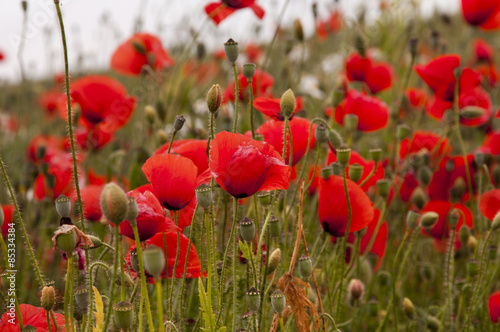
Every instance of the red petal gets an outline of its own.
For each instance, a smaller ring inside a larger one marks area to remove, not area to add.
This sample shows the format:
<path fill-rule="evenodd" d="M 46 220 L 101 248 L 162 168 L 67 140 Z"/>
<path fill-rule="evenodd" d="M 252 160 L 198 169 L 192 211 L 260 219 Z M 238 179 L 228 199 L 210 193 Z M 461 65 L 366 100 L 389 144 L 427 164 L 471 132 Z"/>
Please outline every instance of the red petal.
<path fill-rule="evenodd" d="M 493 189 L 483 194 L 480 199 L 479 208 L 483 216 L 492 221 L 498 212 L 500 212 L 500 189 Z"/>
<path fill-rule="evenodd" d="M 500 291 L 496 291 L 491 295 L 490 296 L 488 300 L 488 306 L 490 318 L 491 322 L 498 323 L 500 316 Z"/>

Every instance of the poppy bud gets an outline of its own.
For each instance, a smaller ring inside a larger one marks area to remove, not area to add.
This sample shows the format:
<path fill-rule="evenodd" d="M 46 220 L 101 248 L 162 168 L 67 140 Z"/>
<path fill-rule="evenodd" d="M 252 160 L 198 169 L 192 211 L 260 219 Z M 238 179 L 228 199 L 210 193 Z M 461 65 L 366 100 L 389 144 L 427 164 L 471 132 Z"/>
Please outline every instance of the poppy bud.
<path fill-rule="evenodd" d="M 416 205 L 418 209 L 422 209 L 427 201 L 427 197 L 425 193 L 421 187 L 417 187 L 413 192 L 411 196 L 411 201 Z"/>
<path fill-rule="evenodd" d="M 134 308 L 133 304 L 127 301 L 122 301 L 113 305 L 113 314 L 115 325 L 118 329 L 122 329 L 123 330 L 128 331 L 131 326 L 132 326 L 134 318 Z M 163 322 L 160 323 L 163 324 Z"/>
<path fill-rule="evenodd" d="M 67 232 L 63 233 L 64 232 L 59 232 L 56 236 L 56 247 L 60 250 L 68 254 L 71 254 L 75 249 L 77 245 L 78 237 L 77 239 L 77 234 L 75 228 L 70 228 Z"/>
<path fill-rule="evenodd" d="M 253 77 L 255 73 L 256 67 L 256 65 L 252 63 L 248 63 L 243 65 L 242 70 L 243 75 L 247 80 L 248 83 L 252 82 Z"/>
<path fill-rule="evenodd" d="M 460 117 L 464 119 L 476 119 L 482 117 L 485 113 L 486 110 L 484 108 L 477 106 L 466 106 L 460 109 Z"/>
<path fill-rule="evenodd" d="M 357 235 L 362 238 L 365 234 L 366 236 L 367 231 L 367 227 L 364 228 L 356 232 Z"/>
<path fill-rule="evenodd" d="M 417 54 L 418 48 L 418 38 L 414 37 L 412 37 L 409 42 L 408 47 L 409 52 L 412 58 L 415 58 Z"/>
<path fill-rule="evenodd" d="M 55 291 L 53 287 L 51 286 L 46 286 L 42 288 L 41 301 L 41 305 L 46 311 L 50 311 L 54 307 L 55 301 Z"/>
<path fill-rule="evenodd" d="M 346 114 L 344 118 L 344 123 L 345 129 L 349 132 L 353 132 L 357 130 L 359 119 L 357 115 L 355 114 Z"/>
<path fill-rule="evenodd" d="M 156 111 L 153 106 L 149 105 L 146 105 L 144 108 L 144 115 L 146 119 L 149 124 L 153 124 L 155 122 L 156 118 Z"/>
<path fill-rule="evenodd" d="M 369 151 L 370 157 L 375 163 L 381 160 L 382 158 L 382 149 L 378 148 L 374 148 L 376 149 L 370 149 Z"/>
<path fill-rule="evenodd" d="M 91 241 L 93 245 L 87 249 L 94 249 L 98 248 L 102 246 L 102 242 L 101 239 L 94 235 L 90 235 L 90 234 L 86 236 L 91 240 Z"/>
<path fill-rule="evenodd" d="M 339 148 L 343 145 L 343 140 L 340 134 L 335 130 L 334 129 L 330 129 L 328 132 L 328 138 L 329 142 L 334 149 L 338 149 Z"/>
<path fill-rule="evenodd" d="M 470 235 L 467 241 L 467 246 L 471 252 L 475 251 L 475 250 L 477 246 L 477 239 L 472 235 Z"/>
<path fill-rule="evenodd" d="M 0 228 L 3 224 L 5 219 L 4 213 L 2 208 L 0 206 Z"/>
<path fill-rule="evenodd" d="M 338 161 L 336 162 L 331 163 L 330 167 L 332 171 L 333 175 L 340 176 L 342 176 L 342 172 L 343 172 L 342 168 L 339 162 Z"/>
<path fill-rule="evenodd" d="M 296 107 L 296 99 L 294 94 L 292 90 L 288 88 L 288 90 L 284 92 L 280 100 L 280 109 L 284 116 L 285 116 L 290 119 L 293 114 Z"/>
<path fill-rule="evenodd" d="M 470 231 L 468 227 L 464 224 L 465 225 L 462 225 L 459 231 L 459 234 L 458 234 L 460 242 L 463 243 L 467 243 L 470 235 Z"/>
<path fill-rule="evenodd" d="M 429 185 L 430 182 L 433 174 L 431 169 L 427 166 L 423 166 L 418 169 L 418 177 L 422 184 L 426 186 Z"/>
<path fill-rule="evenodd" d="M 136 51 L 141 54 L 143 55 L 147 54 L 147 51 L 145 46 L 144 43 L 138 40 L 132 40 L 132 45 L 135 50 Z"/>
<path fill-rule="evenodd" d="M 353 181 L 353 182 L 357 182 L 360 180 L 363 173 L 363 166 L 362 166 L 357 163 L 350 165 L 348 173 L 349 175 L 349 179 Z"/>
<path fill-rule="evenodd" d="M 293 30 L 295 38 L 300 42 L 303 42 L 304 40 L 304 33 L 302 24 L 299 18 L 297 18 L 294 22 L 293 26 Z"/>
<path fill-rule="evenodd" d="M 482 152 L 479 151 L 474 154 L 474 159 L 476 164 L 479 168 L 482 167 L 485 161 L 485 156 L 483 152 Z"/>
<path fill-rule="evenodd" d="M 198 60 L 200 61 L 204 59 L 206 55 L 206 48 L 204 43 L 200 42 L 198 44 L 197 42 L 196 55 Z"/>
<path fill-rule="evenodd" d="M 458 177 L 453 184 L 451 188 L 450 192 L 452 199 L 456 200 L 460 200 L 461 196 L 462 197 L 466 190 L 466 185 L 465 181 L 462 177 Z"/>
<path fill-rule="evenodd" d="M 255 312 L 259 309 L 260 303 L 260 293 L 255 287 L 251 287 L 246 293 L 246 302 L 248 307 L 251 312 Z"/>
<path fill-rule="evenodd" d="M 29 325 L 24 326 L 21 332 L 36 332 L 37 328 L 34 327 L 34 326 L 27 324 Z M 58 1 L 60 0 L 55 0 Z"/>
<path fill-rule="evenodd" d="M 281 226 L 278 218 L 274 216 L 271 216 L 269 221 L 270 235 L 273 237 L 279 237 L 281 234 Z"/>
<path fill-rule="evenodd" d="M 468 261 L 466 267 L 468 275 L 473 278 L 479 274 L 479 265 L 477 260 L 476 259 L 472 259 Z"/>
<path fill-rule="evenodd" d="M 58 213 L 61 218 L 69 218 L 69 216 L 71 212 L 71 202 L 70 198 L 69 198 L 64 195 L 60 195 L 55 201 L 55 205 L 57 213 Z"/>
<path fill-rule="evenodd" d="M 168 142 L 169 141 L 167 133 L 162 129 L 161 129 L 157 131 L 156 135 L 160 144 L 162 144 L 162 145 Z"/>
<path fill-rule="evenodd" d="M 137 219 L 139 211 L 138 210 L 138 206 L 136 201 L 134 197 L 128 197 L 128 204 L 127 215 L 126 220 L 130 221 L 131 223 L 135 221 Z"/>
<path fill-rule="evenodd" d="M 417 226 L 418 223 L 419 213 L 415 211 L 409 211 L 407 215 L 406 222 L 407 227 L 410 229 L 412 229 Z"/>
<path fill-rule="evenodd" d="M 23 12 L 26 12 L 28 7 L 28 4 L 26 0 L 23 0 L 21 3 Z"/>
<path fill-rule="evenodd" d="M 336 109 L 340 103 L 344 100 L 345 94 L 344 89 L 340 88 L 335 88 L 333 92 L 333 108 Z"/>
<path fill-rule="evenodd" d="M 493 219 L 491 226 L 493 230 L 496 230 L 500 228 L 500 212 L 498 212 Z"/>
<path fill-rule="evenodd" d="M 205 184 L 202 184 L 196 188 L 195 191 L 196 199 L 199 205 L 205 210 L 209 208 L 211 204 L 212 200 L 212 192 L 211 187 Z"/>
<path fill-rule="evenodd" d="M 354 45 L 359 54 L 364 58 L 365 57 L 366 49 L 365 43 L 362 37 L 358 34 L 355 38 Z"/>
<path fill-rule="evenodd" d="M 137 272 L 140 272 L 140 268 L 137 251 L 137 248 L 134 248 L 130 253 L 130 264 L 133 270 Z"/>
<path fill-rule="evenodd" d="M 155 279 L 159 279 L 162 272 L 165 266 L 165 262 L 164 255 L 163 251 L 158 247 L 152 245 L 143 251 L 143 258 L 144 266 L 148 273 L 155 277 Z"/>
<path fill-rule="evenodd" d="M 304 278 L 302 279 L 308 279 L 312 274 L 312 261 L 310 257 L 303 254 L 298 260 L 299 271 L 301 276 Z"/>
<path fill-rule="evenodd" d="M 408 319 L 412 320 L 415 316 L 415 308 L 411 300 L 405 297 L 403 300 L 403 310 Z"/>
<path fill-rule="evenodd" d="M 491 245 L 487 247 L 488 253 L 488 259 L 492 260 L 492 261 L 496 260 L 497 255 L 497 251 L 498 249 L 496 245 Z"/>
<path fill-rule="evenodd" d="M 267 269 L 268 274 L 272 274 L 276 269 L 279 265 L 281 260 L 281 250 L 278 248 L 271 253 L 268 263 L 268 271 Z"/>
<path fill-rule="evenodd" d="M 117 226 L 127 217 L 129 200 L 123 189 L 114 183 L 107 183 L 104 187 L 101 193 L 100 199 L 100 203 L 101 209 L 103 213 L 110 222 Z"/>
<path fill-rule="evenodd" d="M 78 306 L 82 311 L 86 313 L 90 302 L 90 294 L 89 287 L 84 285 L 79 285 L 81 286 L 76 287 L 74 291 L 75 299 Z"/>
<path fill-rule="evenodd" d="M 410 132 L 411 132 L 411 128 L 407 125 L 405 124 L 401 124 L 397 126 L 397 133 L 396 131 L 397 138 L 401 141 L 406 138 L 407 138 Z"/>
<path fill-rule="evenodd" d="M 457 209 L 453 209 L 450 213 L 449 216 L 449 220 L 452 226 L 455 227 L 458 223 L 460 218 L 460 214 L 458 210 Z"/>
<path fill-rule="evenodd" d="M 234 65 L 237 59 L 239 54 L 239 50 L 238 43 L 234 41 L 234 40 L 230 38 L 225 44 L 224 42 L 224 49 L 226 57 L 230 63 Z"/>
<path fill-rule="evenodd" d="M 241 220 L 239 224 L 240 226 L 240 233 L 241 237 L 244 241 L 249 242 L 253 241 L 255 238 L 255 232 L 256 232 L 254 220 L 250 218 L 246 217 Z"/>
<path fill-rule="evenodd" d="M 340 164 L 343 168 L 346 168 L 349 162 L 351 154 L 351 149 L 349 148 L 339 148 L 336 150 L 337 154 L 337 159 Z"/>
<path fill-rule="evenodd" d="M 257 192 L 257 196 L 261 205 L 265 206 L 269 206 L 271 203 L 271 193 L 268 191 Z"/>
<path fill-rule="evenodd" d="M 358 279 L 351 279 L 347 287 L 347 293 L 348 299 L 351 304 L 354 304 L 354 302 L 359 300 L 363 295 L 364 293 L 365 287 L 362 281 Z"/>
<path fill-rule="evenodd" d="M 385 179 L 381 179 L 376 182 L 376 184 L 378 192 L 381 197 L 386 198 L 389 196 L 390 190 L 390 184 L 389 180 Z"/>
<path fill-rule="evenodd" d="M 183 115 L 177 115 L 175 119 L 173 127 L 174 127 L 174 132 L 180 131 L 184 125 L 185 121 L 186 121 Z"/>
<path fill-rule="evenodd" d="M 206 101 L 208 108 L 208 109 L 212 114 L 216 113 L 220 106 L 222 101 L 222 97 L 221 90 L 220 86 L 218 84 L 214 84 L 210 89 L 207 94 Z"/>
<path fill-rule="evenodd" d="M 324 143 L 328 142 L 328 134 L 326 126 L 324 124 L 320 123 L 317 127 L 316 125 L 315 136 L 316 142 L 320 143 Z"/>
<path fill-rule="evenodd" d="M 271 298 L 271 303 L 274 310 L 280 315 L 281 315 L 286 306 L 286 299 L 285 294 L 278 289 L 276 291 L 272 293 Z"/>
<path fill-rule="evenodd" d="M 434 226 L 437 221 L 439 217 L 439 216 L 436 212 L 432 211 L 422 214 L 421 221 L 420 220 L 422 227 L 423 227 L 429 230 Z"/>
<path fill-rule="evenodd" d="M 333 171 L 332 167 L 331 167 L 325 166 L 327 167 L 323 167 L 320 172 L 320 175 L 323 179 L 328 180 L 328 179 L 332 174 L 333 176 Z"/>

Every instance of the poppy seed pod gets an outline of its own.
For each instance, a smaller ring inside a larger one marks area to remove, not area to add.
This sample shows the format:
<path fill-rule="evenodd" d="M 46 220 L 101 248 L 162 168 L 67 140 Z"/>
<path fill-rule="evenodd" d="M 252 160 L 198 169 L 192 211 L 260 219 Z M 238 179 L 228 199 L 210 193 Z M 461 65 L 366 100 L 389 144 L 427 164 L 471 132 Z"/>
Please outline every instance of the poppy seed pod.
<path fill-rule="evenodd" d="M 331 128 L 328 132 L 328 139 L 330 144 L 334 149 L 338 149 L 339 148 L 343 145 L 343 140 L 341 136 L 336 130 L 332 129 Z"/>
<path fill-rule="evenodd" d="M 251 312 L 255 312 L 259 309 L 260 303 L 260 293 L 255 287 L 251 287 L 246 293 L 246 302 L 248 307 Z"/>
<path fill-rule="evenodd" d="M 303 254 L 298 260 L 299 271 L 301 276 L 305 279 L 308 279 L 312 274 L 312 261 L 310 257 Z"/>
<path fill-rule="evenodd" d="M 79 285 L 81 286 L 76 287 L 74 291 L 74 295 L 76 302 L 78 306 L 81 310 L 82 312 L 86 313 L 90 302 L 90 294 L 89 287 L 84 285 Z"/>
<path fill-rule="evenodd" d="M 271 253 L 268 264 L 268 268 L 267 273 L 270 274 L 272 273 L 276 270 L 280 263 L 281 259 L 281 250 L 278 248 Z"/>
<path fill-rule="evenodd" d="M 353 181 L 353 182 L 357 182 L 360 180 L 363 173 L 363 166 L 362 166 L 357 163 L 356 163 L 352 165 L 351 164 L 348 171 L 349 179 Z"/>
<path fill-rule="evenodd" d="M 389 196 L 390 190 L 390 181 L 386 179 L 381 179 L 376 182 L 376 184 L 378 192 L 381 197 L 386 198 Z"/>
<path fill-rule="evenodd" d="M 122 301 L 113 305 L 113 314 L 115 325 L 118 328 L 123 330 L 128 331 L 131 326 L 132 326 L 134 318 L 134 308 L 133 304 L 127 301 Z"/>
<path fill-rule="evenodd" d="M 184 125 L 185 121 L 186 121 L 183 115 L 177 115 L 175 119 L 173 127 L 175 132 L 180 131 Z"/>
<path fill-rule="evenodd" d="M 427 166 L 426 165 L 421 167 L 418 170 L 418 177 L 422 184 L 426 186 L 429 185 L 430 182 L 433 174 L 431 169 Z"/>
<path fill-rule="evenodd" d="M 429 230 L 430 229 L 433 227 L 439 218 L 439 214 L 433 211 L 431 211 L 423 214 L 420 221 L 422 226 L 423 227 Z"/>
<path fill-rule="evenodd" d="M 220 106 L 222 101 L 222 95 L 220 86 L 218 84 L 214 84 L 210 89 L 207 94 L 206 98 L 206 102 L 208 107 L 209 112 L 213 114 L 216 113 Z"/>
<path fill-rule="evenodd" d="M 254 75 L 255 75 L 256 65 L 252 63 L 247 63 L 243 65 L 242 70 L 243 75 L 247 80 L 247 82 L 251 83 Z"/>
<path fill-rule="evenodd" d="M 496 230 L 500 228 L 500 212 L 498 212 L 493 219 L 491 226 L 493 230 Z"/>
<path fill-rule="evenodd" d="M 273 237 L 279 237 L 281 234 L 281 226 L 278 218 L 273 215 L 274 216 L 271 216 L 269 221 L 270 235 Z"/>
<path fill-rule="evenodd" d="M 239 54 L 239 50 L 238 43 L 236 42 L 231 38 L 225 43 L 224 44 L 224 49 L 226 57 L 229 62 L 234 65 L 237 59 Z"/>
<path fill-rule="evenodd" d="M 412 320 L 415 316 L 415 308 L 411 300 L 405 297 L 403 301 L 403 310 L 408 319 Z"/>
<path fill-rule="evenodd" d="M 370 157 L 373 161 L 377 162 L 381 160 L 382 158 L 382 149 L 378 148 L 374 148 L 376 149 L 370 149 L 369 151 Z"/>
<path fill-rule="evenodd" d="M 324 143 L 328 142 L 328 135 L 326 126 L 324 124 L 320 123 L 317 127 L 316 125 L 315 136 L 316 142 L 320 143 Z"/>
<path fill-rule="evenodd" d="M 418 222 L 419 214 L 416 210 L 414 211 L 409 211 L 407 215 L 406 222 L 407 227 L 410 229 L 412 229 L 418 225 Z"/>
<path fill-rule="evenodd" d="M 69 216 L 71 212 L 71 199 L 68 197 L 64 195 L 60 195 L 55 201 L 55 205 L 57 213 L 58 213 L 61 218 L 69 218 Z"/>
<path fill-rule="evenodd" d="M 332 167 L 331 167 L 325 166 L 327 167 L 323 167 L 320 172 L 320 175 L 323 179 L 328 180 L 328 179 L 332 174 L 333 176 L 333 171 Z"/>
<path fill-rule="evenodd" d="M 144 108 L 144 115 L 146 119 L 149 124 L 153 124 L 155 122 L 156 118 L 156 111 L 153 106 L 149 105 L 146 105 Z"/>
<path fill-rule="evenodd" d="M 330 167 L 332 171 L 333 175 L 340 176 L 342 176 L 342 171 L 343 173 L 342 167 L 338 161 L 330 164 Z"/>
<path fill-rule="evenodd" d="M 286 306 L 286 298 L 284 293 L 278 289 L 276 291 L 272 293 L 271 298 L 271 303 L 274 310 L 280 315 L 281 315 Z"/>
<path fill-rule="evenodd" d="M 55 304 L 55 291 L 53 287 L 51 286 L 46 286 L 42 288 L 41 301 L 41 306 L 47 311 L 48 311 L 52 310 Z"/>
<path fill-rule="evenodd" d="M 353 132 L 357 130 L 359 121 L 359 117 L 355 114 L 349 113 L 351 114 L 346 114 L 344 117 L 344 124 L 346 131 L 351 132 Z"/>
<path fill-rule="evenodd" d="M 246 217 L 241 220 L 239 224 L 240 226 L 240 233 L 241 237 L 244 241 L 249 242 L 253 241 L 255 238 L 255 234 L 256 232 L 254 220 L 250 218 Z"/>
<path fill-rule="evenodd" d="M 333 101 L 332 101 L 334 110 L 344 99 L 345 97 L 345 94 L 344 89 L 340 88 L 336 88 L 333 92 Z"/>
<path fill-rule="evenodd" d="M 449 220 L 452 226 L 455 227 L 458 223 L 460 218 L 460 214 L 458 209 L 454 209 L 450 212 L 449 216 Z"/>
<path fill-rule="evenodd" d="M 153 245 L 149 247 L 143 251 L 143 258 L 144 266 L 148 273 L 152 275 L 157 280 L 159 279 L 162 272 L 165 266 L 164 252 L 160 248 Z"/>
<path fill-rule="evenodd" d="M 211 187 L 205 184 L 202 184 L 196 188 L 195 191 L 196 199 L 199 205 L 205 210 L 209 208 L 211 204 L 212 200 L 212 192 Z"/>
<path fill-rule="evenodd" d="M 304 33 L 302 24 L 299 18 L 296 18 L 293 25 L 293 30 L 295 38 L 300 42 L 303 42 L 304 40 Z"/>
<path fill-rule="evenodd" d="M 336 150 L 337 154 L 337 159 L 340 164 L 343 168 L 346 168 L 349 163 L 350 158 L 351 154 L 351 150 L 350 148 L 342 147 L 344 148 L 339 148 Z"/>
<path fill-rule="evenodd" d="M 78 239 L 77 234 L 75 228 L 71 228 L 66 232 L 64 233 L 60 233 L 56 235 L 56 247 L 60 250 L 68 254 L 71 254 L 75 249 L 77 245 Z"/>
<path fill-rule="evenodd" d="M 100 203 L 101 209 L 103 213 L 110 222 L 117 226 L 127 217 L 129 200 L 123 189 L 114 183 L 107 183 L 104 187 L 101 193 L 100 199 Z"/>
<path fill-rule="evenodd" d="M 130 221 L 131 222 L 135 221 L 137 219 L 139 211 L 138 210 L 138 206 L 135 197 L 128 197 L 129 203 L 128 201 L 128 206 L 127 215 L 126 219 Z"/>
<path fill-rule="evenodd" d="M 470 277 L 474 277 L 478 275 L 479 273 L 479 265 L 477 260 L 476 259 L 472 259 L 468 261 L 466 266 L 467 272 Z"/>
<path fill-rule="evenodd" d="M 485 115 L 486 110 L 484 108 L 476 106 L 466 106 L 460 109 L 460 117 L 463 119 L 468 119 L 470 120 L 477 119 Z"/>
<path fill-rule="evenodd" d="M 265 206 L 269 206 L 271 203 L 271 193 L 268 191 L 257 192 L 257 196 L 261 205 Z"/>
<path fill-rule="evenodd" d="M 460 242 L 463 243 L 467 243 L 470 235 L 470 230 L 465 224 L 463 225 L 462 225 L 459 231 L 459 234 L 458 234 Z"/>
<path fill-rule="evenodd" d="M 280 100 L 280 109 L 284 116 L 285 116 L 290 119 L 293 115 L 296 107 L 296 99 L 294 94 L 292 90 L 288 88 L 288 90 L 284 92 Z"/>

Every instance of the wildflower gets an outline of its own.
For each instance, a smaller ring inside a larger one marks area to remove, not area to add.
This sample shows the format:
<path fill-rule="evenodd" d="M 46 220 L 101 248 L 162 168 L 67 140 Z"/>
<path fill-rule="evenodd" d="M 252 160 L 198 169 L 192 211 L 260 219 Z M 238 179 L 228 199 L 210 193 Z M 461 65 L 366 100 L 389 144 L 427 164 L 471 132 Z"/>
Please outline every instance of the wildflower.
<path fill-rule="evenodd" d="M 205 6 L 205 12 L 214 22 L 217 25 L 222 21 L 232 14 L 236 11 L 244 8 L 248 8 L 252 9 L 256 16 L 260 19 L 264 18 L 265 13 L 262 7 L 256 4 L 256 0 L 221 0 L 217 2 L 212 2 Z"/>

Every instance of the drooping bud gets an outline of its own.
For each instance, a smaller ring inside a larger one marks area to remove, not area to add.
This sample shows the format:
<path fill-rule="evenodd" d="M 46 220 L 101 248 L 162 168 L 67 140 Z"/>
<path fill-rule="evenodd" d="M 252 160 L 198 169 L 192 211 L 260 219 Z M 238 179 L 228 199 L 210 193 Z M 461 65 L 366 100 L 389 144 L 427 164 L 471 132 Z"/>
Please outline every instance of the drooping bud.
<path fill-rule="evenodd" d="M 269 221 L 270 235 L 273 237 L 279 237 L 281 234 L 281 226 L 278 218 L 273 215 L 274 216 L 271 216 Z"/>
<path fill-rule="evenodd" d="M 351 149 L 349 148 L 339 148 L 336 150 L 337 154 L 337 159 L 340 164 L 343 168 L 346 168 L 349 163 L 350 158 L 351 154 Z"/>
<path fill-rule="evenodd" d="M 281 315 L 286 306 L 286 299 L 285 294 L 278 289 L 271 295 L 271 303 L 274 310 L 280 315 Z"/>
<path fill-rule="evenodd" d="M 294 94 L 292 90 L 290 89 L 289 89 L 285 92 L 284 92 L 280 100 L 280 107 L 282 114 L 290 119 L 293 115 L 296 107 L 296 99 Z"/>
<path fill-rule="evenodd" d="M 410 229 L 412 229 L 417 226 L 418 222 L 419 214 L 417 211 L 409 211 L 407 215 L 406 222 L 407 227 Z"/>
<path fill-rule="evenodd" d="M 439 218 L 439 216 L 436 212 L 432 211 L 422 214 L 421 221 L 420 221 L 422 226 L 428 230 L 430 230 L 435 224 Z"/>
<path fill-rule="evenodd" d="M 156 280 L 158 280 L 165 266 L 165 262 L 163 250 L 153 245 L 143 251 L 143 260 L 144 266 L 148 273 L 155 277 Z"/>
<path fill-rule="evenodd" d="M 304 33 L 302 24 L 299 18 L 297 18 L 294 22 L 293 26 L 293 30 L 295 38 L 300 42 L 303 42 L 304 40 Z"/>
<path fill-rule="evenodd" d="M 183 127 L 186 120 L 185 119 L 183 115 L 177 115 L 174 122 L 173 129 L 174 127 L 174 132 L 180 131 Z"/>
<path fill-rule="evenodd" d="M 412 320 L 415 316 L 415 308 L 411 300 L 405 297 L 403 300 L 403 310 L 408 319 Z"/>
<path fill-rule="evenodd" d="M 222 101 L 222 95 L 220 86 L 218 84 L 214 84 L 210 89 L 207 94 L 206 101 L 208 108 L 209 112 L 213 114 L 216 113 L 220 106 Z"/>
<path fill-rule="evenodd" d="M 256 69 L 256 65 L 252 63 L 247 63 L 243 65 L 242 70 L 243 75 L 247 80 L 248 83 L 252 82 L 253 77 L 255 74 Z"/>
<path fill-rule="evenodd" d="M 55 205 L 57 213 L 58 213 L 61 218 L 69 218 L 69 216 L 71 212 L 71 199 L 68 197 L 64 195 L 60 195 L 55 201 Z"/>
<path fill-rule="evenodd" d="M 370 158 L 376 163 L 382 159 L 382 149 L 378 148 L 374 148 L 376 149 L 371 149 L 369 150 Z"/>
<path fill-rule="evenodd" d="M 350 165 L 349 168 L 348 173 L 350 181 L 351 179 L 353 182 L 357 182 L 361 179 L 363 172 L 363 166 L 357 163 Z"/>
<path fill-rule="evenodd" d="M 86 313 L 90 302 L 90 294 L 89 287 L 84 285 L 79 285 L 81 286 L 76 287 L 74 291 L 74 295 L 76 302 L 78 306 L 81 310 L 82 312 Z"/>
<path fill-rule="evenodd" d="M 211 187 L 205 184 L 201 184 L 201 185 L 197 187 L 195 191 L 196 199 L 199 205 L 205 210 L 209 208 L 211 204 L 212 200 L 212 192 Z"/>
<path fill-rule="evenodd" d="M 268 271 L 267 269 L 268 274 L 270 274 L 274 272 L 276 270 L 280 263 L 281 259 L 281 252 L 280 248 L 276 248 L 271 254 L 268 263 Z"/>
<path fill-rule="evenodd" d="M 46 286 L 42 289 L 41 300 L 41 305 L 44 310 L 48 311 L 52 310 L 55 304 L 55 291 L 53 287 L 51 286 Z"/>
<path fill-rule="evenodd" d="M 240 226 L 240 234 L 242 239 L 247 242 L 250 242 L 254 240 L 256 231 L 254 220 L 248 217 L 246 217 L 241 220 L 239 224 Z"/>
<path fill-rule="evenodd" d="M 237 59 L 239 54 L 239 50 L 238 43 L 234 41 L 234 40 L 230 38 L 225 44 L 224 42 L 224 49 L 226 57 L 229 62 L 234 65 Z"/>
<path fill-rule="evenodd" d="M 113 316 L 116 327 L 125 331 L 129 330 L 133 323 L 134 317 L 134 308 L 133 304 L 127 301 L 121 301 L 113 305 Z"/>
<path fill-rule="evenodd" d="M 328 139 L 330 144 L 334 149 L 338 149 L 339 148 L 343 145 L 343 140 L 341 136 L 336 130 L 332 129 L 331 128 L 328 132 Z"/>
<path fill-rule="evenodd" d="M 259 308 L 260 304 L 260 293 L 255 287 L 251 287 L 246 293 L 246 301 L 249 311 L 253 312 L 257 312 Z"/>
<path fill-rule="evenodd" d="M 123 189 L 114 183 L 107 183 L 104 187 L 101 193 L 100 199 L 100 203 L 101 209 L 106 218 L 112 223 L 117 226 L 127 217 L 129 200 Z"/>
<path fill-rule="evenodd" d="M 324 143 L 328 142 L 328 134 L 326 126 L 322 123 L 321 123 L 317 126 L 316 127 L 315 134 L 315 138 L 317 143 Z"/>
<path fill-rule="evenodd" d="M 312 274 L 312 261 L 310 257 L 303 254 L 298 260 L 299 271 L 301 276 L 304 278 L 302 279 L 308 279 Z"/>
<path fill-rule="evenodd" d="M 381 197 L 386 198 L 389 196 L 390 190 L 390 181 L 386 179 L 381 179 L 376 182 L 376 184 L 378 192 Z"/>

